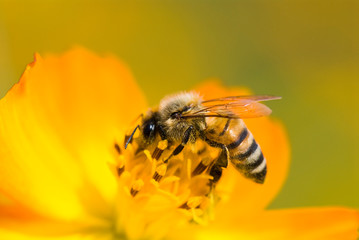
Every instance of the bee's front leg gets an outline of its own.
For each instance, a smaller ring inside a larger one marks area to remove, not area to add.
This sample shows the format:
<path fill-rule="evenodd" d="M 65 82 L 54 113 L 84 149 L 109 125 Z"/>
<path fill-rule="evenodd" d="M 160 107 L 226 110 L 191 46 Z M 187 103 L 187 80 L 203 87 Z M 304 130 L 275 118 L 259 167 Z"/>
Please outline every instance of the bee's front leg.
<path fill-rule="evenodd" d="M 140 131 L 140 125 L 137 125 L 133 131 L 131 135 L 127 135 L 126 134 L 124 144 L 125 144 L 125 148 L 126 150 L 129 143 L 130 145 L 131 141 L 132 143 L 133 137 L 135 133 L 139 128 Z"/>
<path fill-rule="evenodd" d="M 184 147 L 188 142 L 190 138 L 190 136 L 193 130 L 193 126 L 190 126 L 185 132 L 183 136 L 181 144 L 177 146 L 171 154 L 164 162 L 167 162 L 172 156 L 176 156 L 177 155 L 182 151 Z"/>

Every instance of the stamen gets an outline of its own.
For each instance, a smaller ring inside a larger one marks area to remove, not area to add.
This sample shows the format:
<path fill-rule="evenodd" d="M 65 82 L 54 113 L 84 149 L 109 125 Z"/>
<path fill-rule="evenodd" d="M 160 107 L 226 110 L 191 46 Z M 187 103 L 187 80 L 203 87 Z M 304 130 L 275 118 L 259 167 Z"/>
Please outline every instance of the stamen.
<path fill-rule="evenodd" d="M 203 201 L 203 197 L 201 196 L 197 196 L 195 197 L 190 197 L 187 202 L 186 202 L 180 206 L 179 207 L 179 208 L 188 209 L 186 210 L 192 209 L 199 208 L 200 205 Z"/>
<path fill-rule="evenodd" d="M 120 146 L 116 143 L 115 142 L 114 146 L 117 152 L 117 153 L 121 155 L 122 153 Z"/>
<path fill-rule="evenodd" d="M 187 159 L 187 167 L 186 171 L 188 179 L 192 178 L 191 177 L 192 162 L 192 160 L 188 158 Z"/>
<path fill-rule="evenodd" d="M 158 160 L 162 154 L 164 150 L 168 147 L 168 141 L 166 140 L 162 140 L 161 142 L 160 140 L 157 146 L 152 155 L 152 158 Z"/>
<path fill-rule="evenodd" d="M 204 172 L 205 170 L 210 164 L 212 160 L 211 158 L 204 158 L 197 166 L 193 171 L 191 175 L 191 177 L 193 177 L 200 174 Z"/>
<path fill-rule="evenodd" d="M 175 182 L 179 182 L 180 180 L 180 178 L 176 176 L 168 176 L 170 177 L 165 177 L 162 182 L 163 184 L 167 184 Z"/>
<path fill-rule="evenodd" d="M 190 197 L 187 202 L 188 207 L 192 209 L 192 208 L 196 208 L 200 206 L 200 205 L 203 201 L 203 197 L 202 196 L 199 196 L 195 197 Z"/>
<path fill-rule="evenodd" d="M 119 176 L 123 175 L 122 174 L 125 170 L 125 159 L 123 155 L 119 155 L 121 156 L 118 156 L 117 161 L 118 165 L 117 163 L 117 175 Z"/>
<path fill-rule="evenodd" d="M 122 144 L 114 143 L 114 147 L 113 154 L 115 162 L 113 165 L 113 171 L 119 176 L 118 181 L 121 190 L 119 194 L 127 194 L 119 199 L 119 207 L 131 211 L 130 206 L 136 205 L 140 211 L 155 211 L 160 210 L 159 214 L 163 214 L 163 207 L 167 208 L 167 204 L 173 211 L 182 213 L 183 220 L 203 224 L 210 219 L 212 210 L 216 202 L 213 201 L 213 196 L 218 196 L 215 187 L 219 177 L 218 169 L 213 168 L 220 153 L 221 149 L 207 147 L 205 142 L 199 141 L 194 144 L 190 144 L 183 148 L 183 154 L 175 155 L 171 154 L 168 141 L 157 139 L 153 145 L 143 147 L 140 142 L 133 141 L 133 144 L 128 144 L 126 151 Z M 144 224 L 150 224 L 149 220 L 146 215 L 144 218 Z M 125 140 L 129 140 L 128 135 Z M 126 222 L 127 218 L 122 220 Z"/>
<path fill-rule="evenodd" d="M 180 206 L 178 207 L 180 208 L 188 210 L 190 209 L 188 205 L 187 206 L 187 202 L 184 203 Z"/>
<path fill-rule="evenodd" d="M 135 197 L 142 188 L 144 185 L 144 183 L 142 179 L 137 179 L 139 180 L 136 180 L 133 184 L 131 189 L 130 192 L 133 197 Z"/>
<path fill-rule="evenodd" d="M 156 160 L 158 160 L 162 154 L 163 152 L 163 150 L 162 150 L 157 147 L 156 147 L 152 155 L 152 158 Z"/>
<path fill-rule="evenodd" d="M 153 179 L 158 182 L 160 181 L 165 174 L 167 170 L 167 165 L 165 164 L 160 164 L 162 165 L 158 166 L 153 176 Z"/>
<path fill-rule="evenodd" d="M 153 160 L 153 159 L 149 151 L 149 149 L 148 151 L 147 149 L 143 151 L 147 158 L 152 164 Z"/>

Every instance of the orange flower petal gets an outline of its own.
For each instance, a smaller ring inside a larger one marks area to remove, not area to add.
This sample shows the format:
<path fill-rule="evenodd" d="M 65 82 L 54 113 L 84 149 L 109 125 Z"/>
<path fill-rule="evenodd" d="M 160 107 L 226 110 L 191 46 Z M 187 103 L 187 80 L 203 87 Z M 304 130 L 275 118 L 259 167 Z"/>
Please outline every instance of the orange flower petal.
<path fill-rule="evenodd" d="M 146 105 L 143 95 L 139 90 L 126 66 L 114 57 L 101 58 L 81 48 L 77 48 L 60 57 L 50 56 L 43 59 L 37 54 L 35 62 L 29 65 L 21 79 L 0 102 L 0 154 L 1 158 L 0 179 L 0 209 L 8 209 L 0 212 L 0 217 L 28 217 L 34 214 L 69 219 L 73 219 L 86 212 L 95 215 L 112 215 L 112 209 L 104 210 L 116 191 L 116 183 L 107 165 L 112 159 L 111 152 L 115 139 L 123 136 L 125 127 Z"/>
<path fill-rule="evenodd" d="M 323 240 L 354 240 L 358 238 L 359 216 L 358 211 L 344 208 L 309 208 L 305 209 L 297 209 L 281 210 L 265 211 L 259 215 L 255 215 L 245 218 L 238 217 L 236 218 L 228 218 L 226 222 L 206 230 L 199 233 L 196 239 L 222 239 L 226 240 L 233 239 L 260 240 L 264 239 L 269 240 Z"/>
<path fill-rule="evenodd" d="M 224 176 L 218 185 L 217 189 L 229 194 L 229 199 L 224 199 L 219 205 L 216 220 L 221 221 L 230 215 L 251 214 L 255 211 L 261 210 L 266 207 L 278 192 L 284 182 L 287 175 L 289 164 L 289 147 L 288 140 L 284 128 L 280 122 L 267 117 L 252 119 L 244 119 L 248 128 L 251 132 L 261 147 L 264 154 L 267 160 L 267 165 L 268 171 L 266 179 L 263 185 L 255 183 L 242 177 L 231 165 L 224 171 Z M 226 89 L 217 81 L 209 81 L 196 88 L 205 99 L 217 98 L 226 96 L 247 95 L 251 94 L 248 90 L 239 88 Z"/>
<path fill-rule="evenodd" d="M 4 219 L 0 218 L 0 239 L 62 239 L 61 236 L 69 236 L 69 240 L 76 235 L 82 236 L 82 234 L 97 236 L 106 236 L 106 234 L 112 234 L 112 230 L 113 224 L 107 219 L 95 219 L 91 222 L 87 221 L 86 223 L 77 221 L 79 220 L 63 221 L 64 220 L 59 221 L 50 219 Z"/>

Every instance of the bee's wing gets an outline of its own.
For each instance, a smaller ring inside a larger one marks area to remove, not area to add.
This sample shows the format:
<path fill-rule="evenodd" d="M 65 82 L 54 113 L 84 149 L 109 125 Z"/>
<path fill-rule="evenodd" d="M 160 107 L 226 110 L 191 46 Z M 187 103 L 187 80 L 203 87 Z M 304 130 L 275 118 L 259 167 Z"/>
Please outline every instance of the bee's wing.
<path fill-rule="evenodd" d="M 202 102 L 203 108 L 194 112 L 188 114 L 190 115 L 184 115 L 183 117 L 213 117 L 236 118 L 253 118 L 270 115 L 271 111 L 270 108 L 263 104 L 258 102 L 271 100 L 280 99 L 280 97 L 265 95 L 254 95 L 252 96 L 231 96 L 227 97 L 208 100 Z"/>
<path fill-rule="evenodd" d="M 278 96 L 266 95 L 245 95 L 243 96 L 230 96 L 219 98 L 214 99 L 206 100 L 202 102 L 203 104 L 213 102 L 226 102 L 224 101 L 243 103 L 248 103 L 244 100 L 252 101 L 250 102 L 256 101 L 254 102 L 265 101 L 281 99 L 282 98 Z"/>

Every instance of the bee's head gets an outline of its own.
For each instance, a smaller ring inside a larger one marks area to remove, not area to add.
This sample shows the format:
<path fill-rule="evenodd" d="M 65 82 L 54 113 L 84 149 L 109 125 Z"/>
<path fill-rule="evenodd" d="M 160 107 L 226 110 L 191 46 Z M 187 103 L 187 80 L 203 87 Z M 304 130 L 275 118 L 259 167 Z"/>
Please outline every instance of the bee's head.
<path fill-rule="evenodd" d="M 148 144 L 152 143 L 156 136 L 156 134 L 158 130 L 158 113 L 156 112 L 154 113 L 152 112 L 149 114 L 144 118 L 140 128 L 141 130 L 144 141 Z"/>
<path fill-rule="evenodd" d="M 159 115 L 160 123 L 170 136 L 177 140 L 182 137 L 184 132 L 189 126 L 193 126 L 198 119 L 183 118 L 187 116 L 193 112 L 197 111 L 202 101 L 201 97 L 195 92 L 184 92 L 179 94 L 169 96 L 163 99 L 160 103 L 158 111 Z"/>

